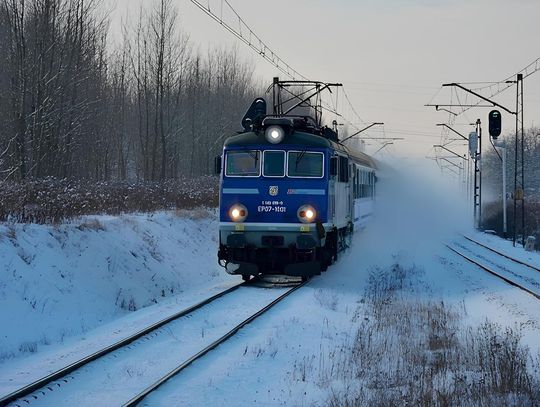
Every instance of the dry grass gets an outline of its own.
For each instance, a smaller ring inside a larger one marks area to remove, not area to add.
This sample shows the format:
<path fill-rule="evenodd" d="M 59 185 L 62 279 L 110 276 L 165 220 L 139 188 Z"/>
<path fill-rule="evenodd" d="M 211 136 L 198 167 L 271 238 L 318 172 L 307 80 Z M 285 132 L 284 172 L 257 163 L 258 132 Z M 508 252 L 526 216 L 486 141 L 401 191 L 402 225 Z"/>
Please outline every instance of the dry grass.
<path fill-rule="evenodd" d="M 540 405 L 540 357 L 532 358 L 529 349 L 521 344 L 520 330 L 509 327 L 503 327 L 487 321 L 478 327 L 464 327 L 462 320 L 464 307 L 453 307 L 441 302 L 419 300 L 415 292 L 422 290 L 413 284 L 414 278 L 420 271 L 414 269 L 406 270 L 398 265 L 387 271 L 375 270 L 371 275 L 369 286 L 353 319 L 356 323 L 355 333 L 343 344 L 331 350 L 329 355 L 320 355 L 318 384 L 329 389 L 327 404 L 331 406 L 397 405 L 432 406 L 478 406 L 511 405 L 527 406 Z"/>
<path fill-rule="evenodd" d="M 195 179 L 170 180 L 163 182 L 97 182 L 59 180 L 51 178 L 20 183 L 0 183 L 0 221 L 7 221 L 25 223 L 55 224 L 64 220 L 85 215 L 110 214 L 115 215 L 123 213 L 144 212 L 173 209 L 192 209 L 202 207 L 218 207 L 218 177 L 200 177 Z"/>
<path fill-rule="evenodd" d="M 186 218 L 194 220 L 198 220 L 207 219 L 210 217 L 215 216 L 207 208 L 201 207 L 189 209 L 178 208 L 175 212 L 176 216 L 182 218 Z"/>
<path fill-rule="evenodd" d="M 79 225 L 77 228 L 82 231 L 85 230 L 99 231 L 103 231 L 106 229 L 103 225 L 99 220 L 94 218 L 95 219 L 89 219 Z"/>

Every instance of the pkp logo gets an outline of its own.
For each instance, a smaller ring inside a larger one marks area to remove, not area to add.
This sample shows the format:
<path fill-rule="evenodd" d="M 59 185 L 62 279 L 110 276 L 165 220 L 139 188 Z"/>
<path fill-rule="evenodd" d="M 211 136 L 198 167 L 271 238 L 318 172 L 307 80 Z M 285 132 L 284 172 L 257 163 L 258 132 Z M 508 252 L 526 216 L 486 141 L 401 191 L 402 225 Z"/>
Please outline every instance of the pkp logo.
<path fill-rule="evenodd" d="M 279 191 L 278 186 L 270 186 L 269 189 L 269 194 L 272 196 L 277 196 Z"/>

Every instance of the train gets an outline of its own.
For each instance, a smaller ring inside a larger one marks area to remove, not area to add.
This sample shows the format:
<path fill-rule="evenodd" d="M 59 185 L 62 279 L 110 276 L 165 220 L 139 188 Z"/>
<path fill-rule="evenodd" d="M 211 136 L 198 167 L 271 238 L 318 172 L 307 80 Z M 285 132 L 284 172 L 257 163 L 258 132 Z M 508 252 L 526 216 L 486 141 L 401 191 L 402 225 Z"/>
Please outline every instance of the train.
<path fill-rule="evenodd" d="M 255 276 L 268 274 L 300 277 L 305 280 L 326 270 L 337 259 L 340 252 L 349 246 L 352 233 L 357 229 L 363 227 L 373 212 L 376 193 L 378 164 L 373 158 L 362 152 L 348 147 L 339 140 L 337 129 L 321 125 L 321 110 L 314 108 L 315 116 L 294 114 L 291 108 L 285 109 L 274 94 L 274 111 L 267 115 L 266 99 L 256 98 L 242 120 L 244 130 L 226 139 L 221 156 L 216 157 L 216 172 L 220 174 L 219 205 L 219 239 L 218 262 L 230 274 L 240 275 L 246 281 Z M 274 86 L 281 88 L 293 83 L 274 79 Z M 320 92 L 321 84 L 316 82 L 315 86 Z"/>

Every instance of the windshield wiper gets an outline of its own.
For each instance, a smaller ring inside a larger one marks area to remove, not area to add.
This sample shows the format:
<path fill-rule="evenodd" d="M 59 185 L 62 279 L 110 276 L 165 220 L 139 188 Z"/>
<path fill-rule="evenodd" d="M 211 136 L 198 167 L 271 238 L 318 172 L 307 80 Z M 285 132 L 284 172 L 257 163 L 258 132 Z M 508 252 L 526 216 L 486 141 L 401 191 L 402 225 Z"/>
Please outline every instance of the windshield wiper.
<path fill-rule="evenodd" d="M 304 149 L 297 158 L 295 162 L 296 170 L 298 166 L 298 165 L 304 156 L 307 150 L 305 149 Z"/>
<path fill-rule="evenodd" d="M 248 151 L 249 156 L 255 160 L 255 164 L 259 163 L 258 162 L 258 155 L 259 157 L 258 151 Z"/>

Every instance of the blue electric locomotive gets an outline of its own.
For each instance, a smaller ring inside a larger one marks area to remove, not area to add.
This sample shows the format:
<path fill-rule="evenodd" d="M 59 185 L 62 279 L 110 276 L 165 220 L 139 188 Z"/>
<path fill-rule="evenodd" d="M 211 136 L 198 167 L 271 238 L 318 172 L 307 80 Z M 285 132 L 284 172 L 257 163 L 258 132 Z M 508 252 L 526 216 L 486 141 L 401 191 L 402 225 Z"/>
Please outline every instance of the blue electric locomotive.
<path fill-rule="evenodd" d="M 371 213 L 375 194 L 376 166 L 373 159 L 359 151 L 353 151 L 339 142 L 335 131 L 321 126 L 312 117 L 277 114 L 266 116 L 266 102 L 257 98 L 243 120 L 245 131 L 225 140 L 222 157 L 218 157 L 217 168 L 221 174 L 220 196 L 219 261 L 229 273 L 242 275 L 244 279 L 261 274 L 281 274 L 306 278 L 323 272 L 338 257 L 338 252 L 347 246 L 348 239 L 355 228 L 362 224 Z"/>

